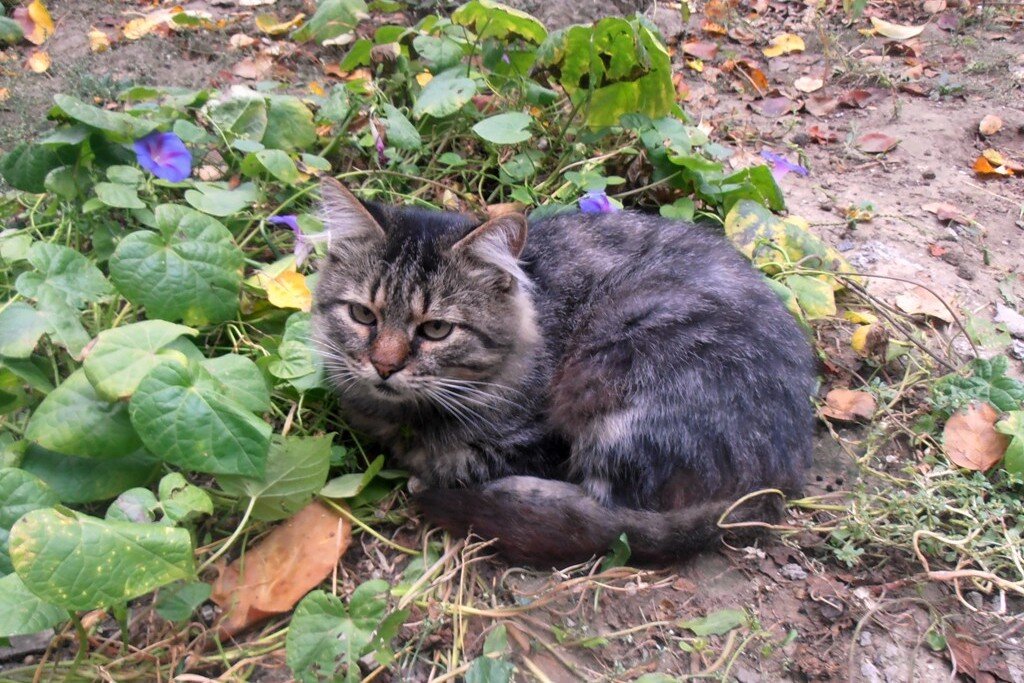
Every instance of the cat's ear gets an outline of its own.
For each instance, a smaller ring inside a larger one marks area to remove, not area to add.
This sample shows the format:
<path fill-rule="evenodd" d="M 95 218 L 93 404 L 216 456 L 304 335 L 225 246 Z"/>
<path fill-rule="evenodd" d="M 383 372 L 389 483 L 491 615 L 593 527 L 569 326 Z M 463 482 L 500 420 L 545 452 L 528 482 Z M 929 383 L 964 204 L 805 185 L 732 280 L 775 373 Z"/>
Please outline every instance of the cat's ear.
<path fill-rule="evenodd" d="M 323 222 L 332 242 L 339 243 L 355 239 L 383 239 L 385 235 L 384 230 L 361 202 L 336 179 L 328 176 L 322 179 L 320 186 L 320 211 Z"/>
<path fill-rule="evenodd" d="M 518 260 L 526 244 L 528 228 L 526 218 L 522 214 L 514 213 L 500 216 L 483 223 L 453 245 L 452 252 L 467 254 L 502 271 L 502 288 L 510 287 L 514 280 L 529 288 L 529 280 L 518 264 Z"/>

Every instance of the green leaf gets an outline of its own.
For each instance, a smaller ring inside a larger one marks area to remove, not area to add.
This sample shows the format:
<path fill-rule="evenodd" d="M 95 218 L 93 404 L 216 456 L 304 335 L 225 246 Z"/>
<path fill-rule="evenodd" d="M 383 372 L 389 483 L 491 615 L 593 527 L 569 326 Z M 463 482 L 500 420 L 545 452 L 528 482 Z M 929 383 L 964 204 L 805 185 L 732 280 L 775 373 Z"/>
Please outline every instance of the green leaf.
<path fill-rule="evenodd" d="M 112 294 L 113 289 L 100 270 L 80 253 L 66 246 L 42 242 L 33 243 L 28 254 L 28 260 L 36 270 L 23 273 L 16 279 L 16 289 L 24 296 L 38 300 L 44 300 L 51 296 L 73 308 L 82 309 L 89 303 L 98 301 Z"/>
<path fill-rule="evenodd" d="M 525 141 L 531 138 L 532 134 L 529 129 L 533 121 L 532 117 L 528 114 L 517 112 L 510 112 L 489 117 L 475 124 L 472 129 L 481 138 L 495 144 L 513 144 Z"/>
<path fill-rule="evenodd" d="M 465 683 L 508 683 L 513 680 L 515 669 L 514 664 L 504 659 L 495 659 L 484 656 L 473 659 L 465 677 Z"/>
<path fill-rule="evenodd" d="M 1004 455 L 1003 466 L 1007 471 L 1020 476 L 1024 476 L 1024 410 L 1015 410 L 1008 413 L 1006 418 L 995 424 L 995 430 L 1012 438 Z"/>
<path fill-rule="evenodd" d="M 155 605 L 156 612 L 165 619 L 172 622 L 184 622 L 188 620 L 199 606 L 209 599 L 212 589 L 210 584 L 202 582 L 187 582 L 169 586 L 161 590 Z"/>
<path fill-rule="evenodd" d="M 10 186 L 22 191 L 39 194 L 47 191 L 45 181 L 50 172 L 71 162 L 77 157 L 77 150 L 59 149 L 39 144 L 21 143 L 0 159 L 0 175 Z"/>
<path fill-rule="evenodd" d="M 131 421 L 146 447 L 164 460 L 184 469 L 217 474 L 234 474 L 256 477 L 264 475 L 271 427 L 233 399 L 212 390 L 209 374 L 197 363 L 190 363 L 188 367 L 169 364 L 157 366 L 142 380 L 128 405 Z"/>
<path fill-rule="evenodd" d="M 11 358 L 28 358 L 34 350 L 42 334 L 46 332 L 48 328 L 46 317 L 27 304 L 20 302 L 11 302 L 0 313 L 0 356 Z"/>
<path fill-rule="evenodd" d="M 133 140 L 142 137 L 151 132 L 157 127 L 157 122 L 149 121 L 121 112 L 110 111 L 87 104 L 76 98 L 62 94 L 54 95 L 54 100 L 60 112 L 72 119 L 91 127 L 106 131 L 123 141 Z"/>
<path fill-rule="evenodd" d="M 24 33 L 22 28 L 18 22 L 12 19 L 0 15 L 0 43 L 7 45 L 14 45 L 21 41 L 24 37 Z"/>
<path fill-rule="evenodd" d="M 379 456 L 368 466 L 365 472 L 341 475 L 332 479 L 319 491 L 319 495 L 328 498 L 353 498 L 363 491 L 382 469 L 384 464 L 384 456 Z"/>
<path fill-rule="evenodd" d="M 317 437 L 284 437 L 276 435 L 272 439 L 264 476 L 259 478 L 220 476 L 217 481 L 228 494 L 257 499 L 252 515 L 258 520 L 273 521 L 290 517 L 308 503 L 316 492 L 322 488 L 327 479 L 333 433 Z"/>
<path fill-rule="evenodd" d="M 296 97 L 279 95 L 269 97 L 268 124 L 266 132 L 261 141 L 267 148 L 275 148 L 288 152 L 308 150 L 317 140 L 316 128 L 313 122 L 313 115 L 309 108 Z"/>
<path fill-rule="evenodd" d="M 222 217 L 234 215 L 251 206 L 256 201 L 258 196 L 256 186 L 252 183 L 243 183 L 233 189 L 229 188 L 227 182 L 213 183 L 198 182 L 194 184 L 195 189 L 185 190 L 184 197 L 186 202 L 196 209 L 212 216 Z"/>
<path fill-rule="evenodd" d="M 628 562 L 631 555 L 631 550 L 626 533 L 623 533 L 613 541 L 610 547 L 610 551 L 603 559 L 601 565 L 601 570 L 604 571 L 608 569 L 625 566 Z"/>
<path fill-rule="evenodd" d="M 182 474 L 173 471 L 163 477 L 158 485 L 159 502 L 167 519 L 176 524 L 191 520 L 202 515 L 209 515 L 213 513 L 213 503 L 208 493 L 204 490 L 188 482 Z"/>
<path fill-rule="evenodd" d="M 212 102 L 206 107 L 206 113 L 212 123 L 228 138 L 241 138 L 249 140 L 261 140 L 266 132 L 268 123 L 267 103 L 264 98 L 253 93 L 222 101 Z"/>
<path fill-rule="evenodd" d="M 17 574 L 31 592 L 50 603 L 74 610 L 88 610 L 122 603 L 175 580 L 191 578 L 194 574 L 192 543 L 188 531 L 171 527 L 102 520 L 79 513 L 48 508 L 33 511 L 22 517 L 11 530 L 10 546 L 11 558 Z"/>
<path fill-rule="evenodd" d="M 124 209 L 141 209 L 146 208 L 146 204 L 139 198 L 137 187 L 116 183 L 101 182 L 96 184 L 94 188 L 98 199 L 107 206 Z"/>
<path fill-rule="evenodd" d="M 422 148 L 422 140 L 419 132 L 400 110 L 389 104 L 384 104 L 382 108 L 385 114 L 384 123 L 387 129 L 387 140 L 389 144 L 398 149 L 415 150 Z"/>
<path fill-rule="evenodd" d="M 202 360 L 200 364 L 214 382 L 210 385 L 213 390 L 231 398 L 246 409 L 255 412 L 264 412 L 272 409 L 268 384 L 263 374 L 251 359 L 235 354 L 228 354 L 215 358 Z"/>
<path fill-rule="evenodd" d="M 450 70 L 436 76 L 428 82 L 419 95 L 413 109 L 413 114 L 417 119 L 427 116 L 442 118 L 457 112 L 470 101 L 477 91 L 477 85 L 474 80 L 461 75 L 462 70 Z"/>
<path fill-rule="evenodd" d="M 113 183 L 127 185 L 138 186 L 144 181 L 145 175 L 140 169 L 133 166 L 121 165 L 115 165 L 107 168 L 106 173 L 107 178 Z"/>
<path fill-rule="evenodd" d="M 491 0 L 472 0 L 459 7 L 452 15 L 452 21 L 463 26 L 471 26 L 480 38 L 491 38 L 506 39 L 510 34 L 536 44 L 543 42 L 547 37 L 547 32 L 544 27 L 536 18 L 524 12 Z"/>
<path fill-rule="evenodd" d="M 45 317 L 48 329 L 48 333 L 53 343 L 65 347 L 74 358 L 79 359 L 83 350 L 90 340 L 90 336 L 81 323 L 81 312 L 67 303 L 63 295 L 55 290 L 46 289 L 41 291 L 37 304 L 38 309 Z"/>
<path fill-rule="evenodd" d="M 243 172 L 252 177 L 260 175 L 261 171 L 265 171 L 278 180 L 289 185 L 299 182 L 301 177 L 295 163 L 287 153 L 278 149 L 265 149 L 250 154 L 243 160 L 242 167 Z"/>
<path fill-rule="evenodd" d="M 136 452 L 142 445 L 129 420 L 127 405 L 121 402 L 111 402 L 98 395 L 83 370 L 79 368 L 43 400 L 31 417 L 24 436 L 49 450 L 67 455 L 95 458 L 118 458 Z"/>
<path fill-rule="evenodd" d="M 45 602 L 28 590 L 19 576 L 14 573 L 0 578 L 0 637 L 34 634 L 56 626 L 68 620 L 68 610 Z"/>
<path fill-rule="evenodd" d="M 168 344 L 184 335 L 196 335 L 197 331 L 193 328 L 160 320 L 147 320 L 104 331 L 99 334 L 84 361 L 84 372 L 99 395 L 111 401 L 129 398 L 144 376 L 155 367 L 163 363 L 183 360 L 167 353 L 160 353 Z"/>
<path fill-rule="evenodd" d="M 833 287 L 827 282 L 816 277 L 801 275 L 789 275 L 784 279 L 784 283 L 795 295 L 800 307 L 808 320 L 812 320 L 836 315 L 836 307 Z"/>
<path fill-rule="evenodd" d="M 430 66 L 433 71 L 439 72 L 457 65 L 462 59 L 465 53 L 461 44 L 446 36 L 417 35 L 413 41 L 413 47 L 425 63 Z"/>
<path fill-rule="evenodd" d="M 20 359 L 5 357 L 0 359 L 0 368 L 4 368 L 12 373 L 33 389 L 43 394 L 47 394 L 54 389 L 48 374 L 49 368 L 44 370 L 40 364 L 31 359 Z"/>
<path fill-rule="evenodd" d="M 362 679 L 357 662 L 373 641 L 373 634 L 386 610 L 386 597 L 380 597 L 389 590 L 388 582 L 381 580 L 374 580 L 362 584 L 352 593 L 348 610 L 340 598 L 320 590 L 311 592 L 298 604 L 293 615 L 286 642 L 286 662 L 298 681 L 305 683 L 336 682 L 356 683 Z"/>
<path fill-rule="evenodd" d="M 320 0 L 313 17 L 296 32 L 293 37 L 298 42 L 314 41 L 322 44 L 327 41 L 353 31 L 358 24 L 360 20 L 367 17 L 367 6 L 363 0 Z"/>
<path fill-rule="evenodd" d="M 34 444 L 30 444 L 20 464 L 21 468 L 37 476 L 53 489 L 65 504 L 79 504 L 112 499 L 125 490 L 146 484 L 151 481 L 161 468 L 161 463 L 143 450 L 118 459 L 102 460 L 68 456 L 50 451 Z"/>
<path fill-rule="evenodd" d="M 14 523 L 25 514 L 33 510 L 53 506 L 60 502 L 58 495 L 40 479 L 31 473 L 22 469 L 6 467 L 0 469 L 0 575 L 7 574 L 13 571 L 8 552 L 8 539 L 10 530 Z"/>
<path fill-rule="evenodd" d="M 670 205 L 664 205 L 660 207 L 660 215 L 666 218 L 685 221 L 692 221 L 695 210 L 694 200 L 690 198 L 680 198 Z"/>
<path fill-rule="evenodd" d="M 169 320 L 183 320 L 188 324 L 202 325 L 220 322 L 231 318 L 237 313 L 241 284 L 240 269 L 243 262 L 243 254 L 234 243 L 230 232 L 218 221 L 188 208 L 174 205 L 161 205 L 156 208 L 156 220 L 161 232 L 141 231 L 130 234 L 121 241 L 110 260 L 111 278 L 123 295 L 136 305 L 146 306 L 148 317 Z"/>
<path fill-rule="evenodd" d="M 747 615 L 743 610 L 731 609 L 724 609 L 711 613 L 704 617 L 680 622 L 678 626 L 689 630 L 698 636 L 722 635 L 746 623 Z"/>
<path fill-rule="evenodd" d="M 106 512 L 105 519 L 139 523 L 153 523 L 155 519 L 155 512 L 159 506 L 156 496 L 147 488 L 136 487 L 123 492 L 111 503 Z"/>
<path fill-rule="evenodd" d="M 934 397 L 943 397 L 951 406 L 950 413 L 972 401 L 981 401 L 989 403 L 1003 412 L 1019 410 L 1024 403 L 1024 383 L 1006 375 L 1009 366 L 1006 356 L 996 356 L 991 359 L 975 359 L 969 365 L 972 375 L 968 377 L 949 375 L 937 381 L 933 388 Z"/>
<path fill-rule="evenodd" d="M 320 385 L 322 367 L 318 356 L 309 341 L 313 335 L 309 313 L 298 312 L 291 315 L 288 319 L 282 341 L 278 349 L 278 357 L 269 363 L 268 370 L 272 376 L 289 381 L 300 392 Z"/>
<path fill-rule="evenodd" d="M 358 67 L 370 65 L 373 42 L 363 37 L 354 42 L 349 50 L 339 64 L 339 71 L 352 71 Z M 340 122 L 350 110 L 349 102 L 346 91 L 337 85 L 332 91 L 326 107 L 321 110 L 321 114 L 330 120 Z"/>

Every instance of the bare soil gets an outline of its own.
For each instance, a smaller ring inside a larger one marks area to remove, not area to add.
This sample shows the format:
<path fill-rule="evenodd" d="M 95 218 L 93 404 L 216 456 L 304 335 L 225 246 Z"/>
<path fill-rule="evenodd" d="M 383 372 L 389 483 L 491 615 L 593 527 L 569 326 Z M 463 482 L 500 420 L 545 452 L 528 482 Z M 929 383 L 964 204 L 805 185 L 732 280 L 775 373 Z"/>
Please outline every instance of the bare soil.
<path fill-rule="evenodd" d="M 672 5 L 648 9 L 674 50 L 690 96 L 684 108 L 742 159 L 766 147 L 804 161 L 809 176 L 788 175 L 782 183 L 789 207 L 864 272 L 896 279 L 868 279 L 868 291 L 887 303 L 916 283 L 930 286 L 967 315 L 990 320 L 1001 296 L 1023 300 L 1024 179 L 982 179 L 971 168 L 982 150 L 993 147 L 1010 157 L 1024 160 L 1024 29 L 991 13 L 975 12 L 950 31 L 912 2 L 885 5 L 884 17 L 909 24 L 930 23 L 914 43 L 916 55 L 895 54 L 886 40 L 857 33 L 866 24 L 844 25 L 842 11 L 818 12 L 800 2 L 750 2 L 732 15 L 730 28 L 742 27 L 754 44 L 700 32 L 700 11 L 685 25 Z M 832 680 L 883 682 L 952 680 L 957 676 L 947 651 L 932 651 L 924 635 L 939 618 L 977 636 L 979 680 L 1024 682 L 1024 651 L 1014 607 L 994 604 L 992 595 L 967 596 L 986 613 L 968 611 L 944 584 L 892 587 L 920 568 L 891 565 L 848 570 L 829 556 L 818 536 L 806 534 L 749 548 L 722 548 L 667 571 L 620 576 L 596 592 L 571 592 L 508 623 L 524 680 L 577 681 L 621 681 L 649 672 L 718 677 L 745 682 Z M 150 5 L 99 0 L 67 0 L 50 3 L 58 31 L 46 45 L 54 66 L 44 75 L 24 70 L 25 49 L 0 51 L 0 86 L 11 94 L 0 106 L 0 152 L 46 127 L 45 114 L 55 92 L 107 99 L 134 82 L 206 88 L 245 82 L 230 70 L 244 55 L 228 48 L 229 35 L 241 31 L 256 36 L 251 15 L 229 2 L 191 3 L 227 20 L 222 29 L 117 41 L 108 53 L 91 53 L 86 33 L 94 26 L 112 31 L 134 12 Z M 856 88 L 871 91 L 871 103 L 816 117 L 803 110 L 772 117 L 755 111 L 761 98 L 736 86 L 736 78 L 722 71 L 724 60 L 749 56 L 764 70 L 772 88 L 796 100 L 808 99 L 791 85 L 802 74 L 825 74 L 826 86 L 816 94 L 839 96 Z M 710 636 L 704 651 L 686 652 L 676 644 L 681 631 L 673 625 L 642 628 L 644 624 L 698 617 L 723 608 L 746 608 L 758 625 L 737 636 Z M 858 467 L 823 427 L 819 436 L 808 494 L 847 491 L 859 485 Z M 568 578 L 556 573 L 509 570 L 493 559 L 485 570 L 497 604 L 519 604 Z M 339 60 L 343 47 L 294 54 L 270 75 L 302 86 L 311 80 L 327 81 L 320 64 Z M 594 17 L 613 8 L 594 3 L 519 3 L 554 25 Z M 343 561 L 351 576 L 392 575 L 402 564 L 386 551 L 358 548 Z M 785 29 L 805 36 L 806 51 L 768 60 L 759 51 L 771 37 Z M 684 65 L 683 42 L 708 39 L 720 44 L 719 57 L 705 62 L 703 73 Z M 898 138 L 897 148 L 881 156 L 861 153 L 853 140 L 871 130 Z M 974 218 L 969 225 L 943 222 L 921 206 L 946 201 Z M 988 139 L 978 134 L 978 122 L 989 113 L 1003 118 L 1002 130 Z M 486 619 L 475 619 L 465 648 L 477 655 Z M 846 209 L 867 204 L 873 207 L 870 221 L 849 221 Z M 826 126 L 837 135 L 834 143 L 815 143 L 810 126 Z M 313 3 L 280 0 L 274 8 L 282 17 Z M 286 680 L 286 670 L 268 660 L 262 680 Z M 864 430 L 844 430 L 841 437 L 855 449 Z M 441 630 L 424 647 L 444 647 L 452 635 Z M 576 647 L 557 642 L 545 626 L 556 626 Z M 966 353 L 970 346 L 950 328 L 954 347 Z M 608 643 L 586 645 L 586 638 L 610 634 Z M 907 77 L 907 68 L 924 63 L 922 75 Z M 849 341 L 840 335 L 831 340 L 837 351 Z M 428 680 L 426 670 L 402 680 Z M 892 457 L 906 455 L 893 444 Z"/>

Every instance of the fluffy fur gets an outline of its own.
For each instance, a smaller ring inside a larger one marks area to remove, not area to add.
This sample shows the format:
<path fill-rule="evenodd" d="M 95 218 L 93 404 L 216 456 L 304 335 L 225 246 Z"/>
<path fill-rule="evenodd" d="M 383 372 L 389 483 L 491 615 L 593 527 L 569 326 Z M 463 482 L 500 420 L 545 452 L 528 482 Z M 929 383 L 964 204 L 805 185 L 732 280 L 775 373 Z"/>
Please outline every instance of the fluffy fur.
<path fill-rule="evenodd" d="M 457 532 L 499 538 L 499 547 L 513 559 L 537 563 L 586 559 L 626 532 L 636 560 L 663 561 L 688 554 L 716 539 L 718 517 L 731 499 L 764 487 L 797 492 L 811 453 L 813 361 L 806 337 L 757 272 L 720 235 L 692 224 L 633 213 L 564 216 L 527 223 L 521 216 L 506 216 L 481 224 L 462 215 L 361 203 L 336 183 L 324 185 L 324 216 L 332 241 L 315 296 L 314 333 L 350 424 L 380 440 L 427 487 L 418 497 L 425 516 Z M 778 515 L 777 501 L 745 511 L 745 518 Z"/>

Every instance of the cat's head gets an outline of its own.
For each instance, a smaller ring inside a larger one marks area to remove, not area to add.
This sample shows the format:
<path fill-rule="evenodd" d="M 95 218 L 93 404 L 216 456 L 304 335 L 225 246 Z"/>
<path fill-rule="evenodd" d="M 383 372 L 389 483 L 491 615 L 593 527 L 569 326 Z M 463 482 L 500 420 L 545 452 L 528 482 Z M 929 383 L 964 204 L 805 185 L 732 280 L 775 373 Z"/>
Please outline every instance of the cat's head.
<path fill-rule="evenodd" d="M 314 337 L 331 379 L 340 390 L 385 403 L 433 403 L 444 410 L 446 401 L 457 405 L 485 400 L 495 385 L 505 385 L 538 339 L 529 281 L 517 263 L 527 236 L 527 222 L 521 214 L 506 215 L 481 224 L 463 215 L 361 202 L 330 178 L 321 185 L 322 215 L 329 238 L 327 256 L 322 265 L 313 308 Z"/>

